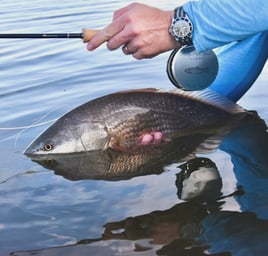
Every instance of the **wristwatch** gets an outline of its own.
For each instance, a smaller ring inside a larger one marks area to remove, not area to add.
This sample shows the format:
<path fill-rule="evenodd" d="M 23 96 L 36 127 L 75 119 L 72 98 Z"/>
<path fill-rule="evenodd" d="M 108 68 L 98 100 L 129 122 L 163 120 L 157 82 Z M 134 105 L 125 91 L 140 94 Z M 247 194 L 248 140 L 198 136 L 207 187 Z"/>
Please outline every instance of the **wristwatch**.
<path fill-rule="evenodd" d="M 175 13 L 169 30 L 170 34 L 174 37 L 176 41 L 183 45 L 192 45 L 192 37 L 193 25 L 190 19 L 187 14 L 183 9 L 183 7 L 178 7 L 175 9 Z"/>

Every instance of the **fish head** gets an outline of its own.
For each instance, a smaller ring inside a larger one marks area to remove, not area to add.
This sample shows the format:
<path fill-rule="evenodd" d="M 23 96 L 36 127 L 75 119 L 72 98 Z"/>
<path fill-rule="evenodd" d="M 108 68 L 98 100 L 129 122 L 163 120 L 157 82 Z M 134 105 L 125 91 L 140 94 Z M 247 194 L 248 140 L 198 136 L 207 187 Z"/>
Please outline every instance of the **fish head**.
<path fill-rule="evenodd" d="M 109 137 L 106 128 L 99 122 L 95 122 L 88 120 L 79 120 L 79 122 L 75 122 L 75 120 L 63 117 L 58 120 L 31 143 L 25 150 L 24 154 L 28 156 L 38 155 L 59 154 L 64 154 L 97 150 L 100 150 L 105 148 L 108 142 Z"/>

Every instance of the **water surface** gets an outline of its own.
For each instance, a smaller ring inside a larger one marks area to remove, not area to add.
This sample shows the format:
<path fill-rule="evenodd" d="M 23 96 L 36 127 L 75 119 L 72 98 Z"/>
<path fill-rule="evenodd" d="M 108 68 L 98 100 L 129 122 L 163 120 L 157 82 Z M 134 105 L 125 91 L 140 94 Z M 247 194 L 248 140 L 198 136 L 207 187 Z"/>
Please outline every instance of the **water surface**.
<path fill-rule="evenodd" d="M 235 191 L 238 185 L 243 187 L 246 191 L 244 196 L 227 198 L 215 214 L 203 215 L 204 207 L 200 205 L 190 205 L 178 199 L 175 183 L 178 164 L 168 165 L 162 174 L 152 174 L 119 181 L 95 180 L 70 180 L 39 165 L 24 156 L 23 151 L 30 142 L 60 116 L 74 107 L 94 98 L 113 92 L 128 89 L 153 87 L 167 89 L 174 89 L 165 72 L 169 52 L 153 59 L 138 61 L 122 54 L 121 50 L 108 51 L 104 45 L 94 52 L 87 52 L 81 40 L 9 40 L 0 41 L 0 151 L 0 255 L 31 255 L 32 251 L 38 255 L 170 255 L 182 253 L 181 249 L 187 247 L 188 240 L 178 235 L 182 219 L 187 223 L 204 225 L 205 240 L 196 255 L 201 255 L 207 249 L 206 244 L 210 244 L 210 253 L 230 253 L 225 255 L 254 255 L 264 248 L 262 243 L 267 235 L 267 162 L 263 157 L 267 151 L 266 143 L 267 139 L 266 130 L 258 121 L 242 123 L 238 130 L 228 137 L 222 147 L 214 152 L 201 155 L 207 157 L 216 163 L 223 181 L 222 194 L 226 195 Z M 83 0 L 73 1 L 38 0 L 10 1 L 2 0 L 1 5 L 0 33 L 69 32 L 80 32 L 83 27 L 101 28 L 110 22 L 114 10 L 124 6 L 131 1 L 105 1 L 92 2 Z M 244 108 L 257 111 L 262 120 L 268 121 L 267 94 L 268 71 L 266 66 L 254 86 L 239 102 Z M 142 1 L 166 9 L 174 8 L 179 1 Z M 140 230 L 139 223 L 148 227 L 146 235 Z M 127 229 L 126 224 L 130 226 L 128 236 L 119 234 Z M 242 254 L 246 247 L 251 250 L 254 254 Z M 231 148 L 234 144 L 239 146 L 232 152 Z M 130 222 L 130 217 L 134 217 L 135 223 Z M 236 224 L 236 231 L 230 229 Z M 115 232 L 107 232 L 114 227 Z M 251 235 L 243 230 L 250 230 Z"/>

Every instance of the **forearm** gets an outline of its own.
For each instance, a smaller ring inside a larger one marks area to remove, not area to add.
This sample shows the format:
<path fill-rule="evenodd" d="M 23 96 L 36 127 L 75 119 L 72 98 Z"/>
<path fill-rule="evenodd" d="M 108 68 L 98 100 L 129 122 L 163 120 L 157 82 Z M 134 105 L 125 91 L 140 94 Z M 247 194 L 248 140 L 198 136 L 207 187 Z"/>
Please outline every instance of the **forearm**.
<path fill-rule="evenodd" d="M 199 51 L 203 51 L 215 48 L 230 42 L 241 40 L 257 33 L 268 30 L 268 0 L 202 0 L 200 1 L 190 1 L 182 6 L 192 20 L 194 26 L 193 41 L 195 48 Z"/>

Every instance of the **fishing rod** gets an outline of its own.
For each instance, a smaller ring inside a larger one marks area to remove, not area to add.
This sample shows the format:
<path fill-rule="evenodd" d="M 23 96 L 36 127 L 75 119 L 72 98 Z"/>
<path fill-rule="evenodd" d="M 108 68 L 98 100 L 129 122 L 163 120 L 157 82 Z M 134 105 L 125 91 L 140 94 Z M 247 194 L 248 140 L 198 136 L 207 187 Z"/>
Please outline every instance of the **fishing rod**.
<path fill-rule="evenodd" d="M 193 46 L 187 46 L 176 49 L 171 53 L 167 63 L 167 67 L 166 71 L 171 82 L 177 87 L 184 90 L 188 90 L 192 91 L 201 90 L 206 88 L 212 84 L 216 77 L 218 72 L 218 62 L 217 57 L 212 50 L 200 53 L 196 51 Z M 0 39 L 46 39 L 61 39 L 59 38 L 68 39 L 79 38 L 83 40 L 84 43 L 88 42 L 100 31 L 98 30 L 88 29 L 84 28 L 81 33 L 38 33 L 6 34 L 0 34 Z"/>
<path fill-rule="evenodd" d="M 13 39 L 28 39 L 26 38 L 33 39 L 61 39 L 59 38 L 68 39 L 79 38 L 83 40 L 84 44 L 85 43 L 91 40 L 92 37 L 96 35 L 96 33 L 100 30 L 84 29 L 83 29 L 81 33 L 26 33 L 12 34 L 8 33 L 0 34 L 0 39 L 8 39 L 6 38 Z"/>

